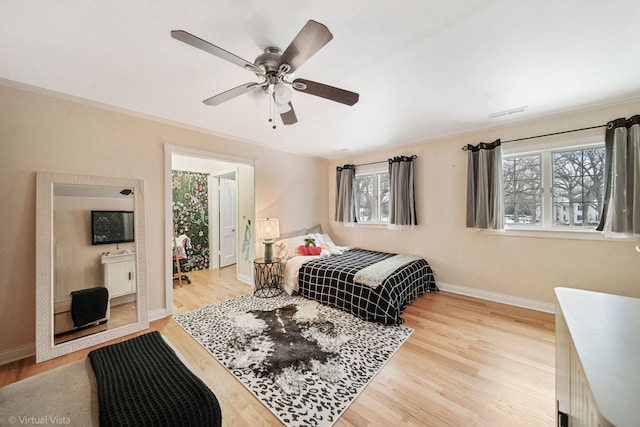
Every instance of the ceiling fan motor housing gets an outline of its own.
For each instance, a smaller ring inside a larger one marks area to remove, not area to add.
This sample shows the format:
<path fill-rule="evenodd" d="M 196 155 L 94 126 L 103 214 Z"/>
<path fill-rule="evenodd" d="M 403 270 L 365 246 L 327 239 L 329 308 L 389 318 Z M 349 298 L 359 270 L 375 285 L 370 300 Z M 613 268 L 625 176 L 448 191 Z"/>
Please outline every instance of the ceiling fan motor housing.
<path fill-rule="evenodd" d="M 280 58 L 282 55 L 282 50 L 279 48 L 274 46 L 265 48 L 263 53 L 256 57 L 254 64 L 264 71 L 264 74 L 268 76 L 271 75 L 276 76 L 279 74 L 285 74 L 290 68 L 288 64 L 284 64 L 280 67 L 278 66 Z M 280 68 L 284 68 L 285 66 L 287 70 L 281 70 Z"/>

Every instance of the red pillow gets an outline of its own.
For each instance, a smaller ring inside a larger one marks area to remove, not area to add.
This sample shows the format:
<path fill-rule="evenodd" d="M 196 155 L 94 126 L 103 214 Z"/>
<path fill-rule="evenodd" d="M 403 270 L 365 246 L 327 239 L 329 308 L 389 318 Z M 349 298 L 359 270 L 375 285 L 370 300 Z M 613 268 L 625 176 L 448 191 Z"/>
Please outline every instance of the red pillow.
<path fill-rule="evenodd" d="M 306 249 L 308 249 L 309 255 L 317 256 L 321 254 L 322 248 L 319 246 L 310 246 Z"/>
<path fill-rule="evenodd" d="M 301 255 L 307 256 L 310 255 L 309 250 L 310 248 L 305 247 L 304 245 L 300 245 L 298 248 L 298 253 Z"/>

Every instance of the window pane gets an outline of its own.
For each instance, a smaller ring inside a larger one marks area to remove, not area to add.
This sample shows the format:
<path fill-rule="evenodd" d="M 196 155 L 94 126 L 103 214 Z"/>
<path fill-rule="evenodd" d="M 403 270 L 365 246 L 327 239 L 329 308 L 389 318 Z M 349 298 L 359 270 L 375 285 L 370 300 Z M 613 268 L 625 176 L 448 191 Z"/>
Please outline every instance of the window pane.
<path fill-rule="evenodd" d="M 374 183 L 374 175 L 360 175 L 356 177 L 356 209 L 358 222 L 371 222 L 375 220 L 373 217 Z"/>
<path fill-rule="evenodd" d="M 541 226 L 541 156 L 537 154 L 528 156 L 504 158 L 503 163 L 504 195 L 505 225 L 536 226 Z"/>
<path fill-rule="evenodd" d="M 553 227 L 582 226 L 595 227 L 598 223 L 604 197 L 604 147 L 557 152 L 552 155 L 553 167 Z"/>
<path fill-rule="evenodd" d="M 389 173 L 381 173 L 377 175 L 378 179 L 379 209 L 378 208 L 380 222 L 389 222 Z"/>

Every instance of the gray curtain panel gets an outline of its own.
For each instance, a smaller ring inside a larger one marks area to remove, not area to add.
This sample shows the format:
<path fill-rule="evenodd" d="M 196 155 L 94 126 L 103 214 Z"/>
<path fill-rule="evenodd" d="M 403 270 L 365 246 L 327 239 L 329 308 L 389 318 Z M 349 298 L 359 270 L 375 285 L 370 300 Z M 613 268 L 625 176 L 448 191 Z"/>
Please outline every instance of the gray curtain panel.
<path fill-rule="evenodd" d="M 475 146 L 467 145 L 468 159 L 467 200 L 467 207 L 466 226 L 470 228 L 485 229 L 504 229 L 503 188 L 502 161 L 502 152 L 500 138 L 491 143 L 480 143 Z"/>
<path fill-rule="evenodd" d="M 635 115 L 629 119 L 619 118 L 608 123 L 605 138 L 605 196 L 599 226 L 595 229 L 609 233 L 615 233 L 632 236 L 640 234 L 640 115 Z"/>
<path fill-rule="evenodd" d="M 335 220 L 338 222 L 350 223 L 357 222 L 356 216 L 355 195 L 355 165 L 351 164 L 336 168 L 336 186 Z"/>
<path fill-rule="evenodd" d="M 414 185 L 414 174 L 413 161 L 418 157 L 414 155 L 410 157 L 404 156 L 395 157 L 389 160 L 390 200 L 389 223 L 395 225 L 417 225 L 416 207 Z"/>

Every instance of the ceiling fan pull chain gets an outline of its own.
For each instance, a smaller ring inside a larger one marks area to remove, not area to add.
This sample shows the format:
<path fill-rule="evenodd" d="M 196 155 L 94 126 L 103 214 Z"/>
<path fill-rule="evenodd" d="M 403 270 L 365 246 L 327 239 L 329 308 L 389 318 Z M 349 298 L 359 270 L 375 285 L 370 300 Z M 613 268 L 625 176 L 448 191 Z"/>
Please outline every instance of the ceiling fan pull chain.
<path fill-rule="evenodd" d="M 270 117 L 268 121 L 273 124 L 272 129 L 276 130 L 275 117 L 275 107 L 273 93 L 274 89 L 274 85 L 269 85 L 269 101 Z"/>

